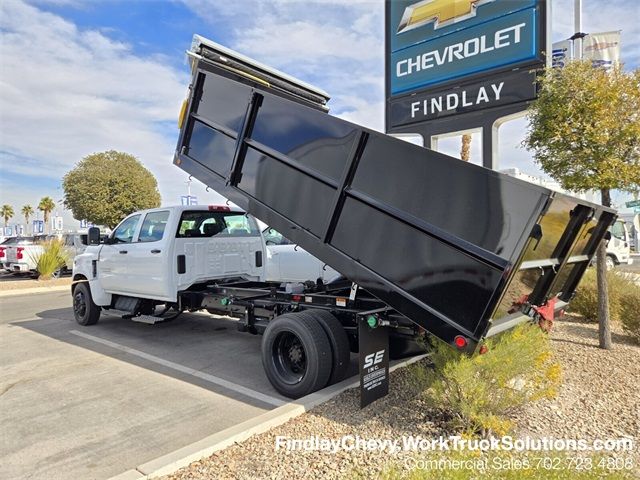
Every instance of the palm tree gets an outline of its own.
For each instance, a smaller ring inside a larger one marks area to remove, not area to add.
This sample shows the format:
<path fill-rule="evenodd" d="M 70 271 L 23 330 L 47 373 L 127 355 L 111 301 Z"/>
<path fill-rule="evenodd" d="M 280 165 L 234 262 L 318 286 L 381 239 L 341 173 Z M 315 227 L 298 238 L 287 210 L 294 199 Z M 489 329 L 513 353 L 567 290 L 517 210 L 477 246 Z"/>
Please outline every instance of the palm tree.
<path fill-rule="evenodd" d="M 54 210 L 55 206 L 54 200 L 50 197 L 46 196 L 41 199 L 38 206 L 38 209 L 43 212 L 44 216 L 44 220 L 45 228 L 49 230 L 48 223 L 50 213 Z"/>
<path fill-rule="evenodd" d="M 0 215 L 3 217 L 4 221 L 4 226 L 7 227 L 8 222 L 10 218 L 14 217 L 14 211 L 12 206 L 7 204 L 4 204 L 0 209 Z"/>
<path fill-rule="evenodd" d="M 34 213 L 34 211 L 31 205 L 24 205 L 21 210 L 21 212 L 23 215 L 25 219 L 26 225 L 26 230 L 24 231 L 28 231 L 29 227 L 29 220 L 32 216 Z"/>

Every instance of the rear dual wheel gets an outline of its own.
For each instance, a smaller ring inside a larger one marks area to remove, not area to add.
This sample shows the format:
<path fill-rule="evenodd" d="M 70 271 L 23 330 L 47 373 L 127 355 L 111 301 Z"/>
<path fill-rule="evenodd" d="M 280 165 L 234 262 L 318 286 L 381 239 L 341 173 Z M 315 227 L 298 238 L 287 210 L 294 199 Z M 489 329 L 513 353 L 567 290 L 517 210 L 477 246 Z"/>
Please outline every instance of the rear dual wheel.
<path fill-rule="evenodd" d="M 318 310 L 308 310 L 300 312 L 281 315 L 269 323 L 264 333 L 262 341 L 262 360 L 266 375 L 276 390 L 283 395 L 292 398 L 299 398 L 343 379 L 347 372 L 349 364 L 349 346 L 346 334 L 337 319 L 329 312 Z"/>

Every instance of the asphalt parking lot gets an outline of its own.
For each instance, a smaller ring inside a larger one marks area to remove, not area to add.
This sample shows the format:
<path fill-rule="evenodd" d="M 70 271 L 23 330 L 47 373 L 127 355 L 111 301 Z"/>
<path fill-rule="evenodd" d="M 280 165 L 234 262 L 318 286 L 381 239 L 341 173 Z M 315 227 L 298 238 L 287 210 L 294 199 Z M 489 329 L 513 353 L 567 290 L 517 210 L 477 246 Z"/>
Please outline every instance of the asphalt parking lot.
<path fill-rule="evenodd" d="M 284 404 L 287 400 L 273 389 L 264 375 L 260 358 L 260 337 L 237 332 L 233 320 L 202 314 L 185 314 L 172 322 L 152 326 L 104 315 L 96 326 L 80 327 L 73 319 L 70 294 L 66 292 L 24 295 L 0 298 L 0 458 L 0 479 L 44 478 L 108 478 Z"/>
<path fill-rule="evenodd" d="M 0 282 L 13 281 L 28 280 L 33 278 L 31 275 L 27 274 L 16 274 L 8 272 L 7 272 L 3 270 L 1 271 L 0 272 Z"/>

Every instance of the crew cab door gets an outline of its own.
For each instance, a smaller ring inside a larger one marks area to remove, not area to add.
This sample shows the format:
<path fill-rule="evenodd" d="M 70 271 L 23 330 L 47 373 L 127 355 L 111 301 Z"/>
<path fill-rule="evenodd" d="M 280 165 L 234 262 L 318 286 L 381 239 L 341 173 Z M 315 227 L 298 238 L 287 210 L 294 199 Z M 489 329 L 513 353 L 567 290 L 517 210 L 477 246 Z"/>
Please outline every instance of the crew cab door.
<path fill-rule="evenodd" d="M 134 214 L 124 219 L 115 229 L 108 239 L 108 243 L 104 244 L 100 251 L 97 269 L 98 276 L 103 289 L 110 293 L 120 293 L 127 294 L 136 288 L 135 282 L 130 278 L 128 264 L 131 245 L 138 230 L 141 217 L 141 214 Z"/>
<path fill-rule="evenodd" d="M 170 210 L 160 210 L 146 213 L 142 221 L 141 226 L 134 240 L 128 247 L 128 253 L 126 257 L 128 268 L 128 280 L 132 285 L 131 293 L 136 296 L 162 300 L 175 300 L 175 287 L 169 271 L 169 261 L 171 236 L 166 227 L 170 217 Z"/>

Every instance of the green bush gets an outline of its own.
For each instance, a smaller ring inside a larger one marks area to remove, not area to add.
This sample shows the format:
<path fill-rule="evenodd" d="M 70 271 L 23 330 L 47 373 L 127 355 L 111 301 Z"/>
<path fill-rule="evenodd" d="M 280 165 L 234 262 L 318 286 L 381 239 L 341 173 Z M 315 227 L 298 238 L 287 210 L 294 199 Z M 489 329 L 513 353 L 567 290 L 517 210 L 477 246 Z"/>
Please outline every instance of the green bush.
<path fill-rule="evenodd" d="M 570 310 L 579 314 L 588 320 L 597 321 L 598 299 L 598 294 L 596 274 L 595 268 L 590 268 L 585 273 L 576 291 L 575 297 L 570 301 Z M 622 297 L 624 293 L 629 290 L 638 289 L 639 287 L 623 274 L 615 271 L 608 271 L 607 277 L 610 319 L 617 322 L 621 319 Z"/>
<path fill-rule="evenodd" d="M 70 260 L 70 256 L 61 240 L 53 239 L 42 244 L 42 250 L 35 259 L 36 267 L 40 280 L 46 280 L 50 279 L 66 265 L 67 265 Z"/>
<path fill-rule="evenodd" d="M 640 343 L 640 286 L 632 282 L 621 294 L 620 303 L 620 318 L 623 329 L 638 343 Z"/>
<path fill-rule="evenodd" d="M 624 272 L 608 271 L 607 275 L 610 317 L 612 321 L 620 322 L 624 330 L 640 344 L 640 286 Z M 598 301 L 596 275 L 595 269 L 589 269 L 585 274 L 570 304 L 570 309 L 588 320 L 597 321 L 597 309 Z"/>
<path fill-rule="evenodd" d="M 488 352 L 470 357 L 459 353 L 448 345 L 434 338 L 432 351 L 430 355 L 434 368 L 430 369 L 415 367 L 411 370 L 417 382 L 423 386 L 425 398 L 431 405 L 444 411 L 454 424 L 454 428 L 461 428 L 472 434 L 505 434 L 513 425 L 504 416 L 528 402 L 543 398 L 555 397 L 561 374 L 559 364 L 554 362 L 548 336 L 536 325 L 525 323 L 487 341 Z"/>

